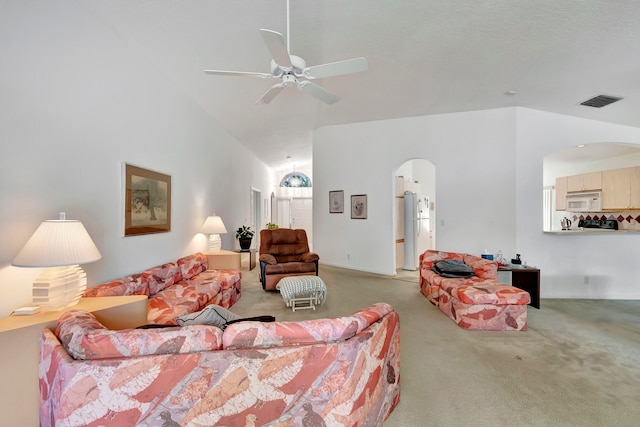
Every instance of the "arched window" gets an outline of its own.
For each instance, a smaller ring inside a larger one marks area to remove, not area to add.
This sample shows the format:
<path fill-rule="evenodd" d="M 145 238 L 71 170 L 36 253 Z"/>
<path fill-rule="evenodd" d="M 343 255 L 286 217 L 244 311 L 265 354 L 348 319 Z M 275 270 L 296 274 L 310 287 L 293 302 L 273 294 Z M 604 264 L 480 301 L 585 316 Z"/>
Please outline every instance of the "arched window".
<path fill-rule="evenodd" d="M 310 178 L 303 173 L 294 171 L 294 172 L 289 173 L 283 177 L 280 183 L 280 187 L 313 187 Z"/>

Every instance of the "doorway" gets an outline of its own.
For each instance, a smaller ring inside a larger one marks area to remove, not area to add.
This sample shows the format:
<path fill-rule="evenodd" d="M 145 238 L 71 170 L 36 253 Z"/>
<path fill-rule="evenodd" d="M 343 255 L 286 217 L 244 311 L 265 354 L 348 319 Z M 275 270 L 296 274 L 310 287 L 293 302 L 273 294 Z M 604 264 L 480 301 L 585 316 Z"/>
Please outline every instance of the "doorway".
<path fill-rule="evenodd" d="M 259 232 L 262 226 L 261 221 L 261 212 L 262 208 L 261 203 L 261 191 L 252 187 L 250 191 L 250 201 L 251 223 L 251 227 L 254 232 L 254 237 L 252 240 L 251 248 L 254 249 L 259 248 Z"/>
<path fill-rule="evenodd" d="M 304 229 L 306 232 L 309 246 L 311 251 L 313 243 L 313 208 L 312 210 L 313 201 L 311 197 L 276 197 L 273 205 L 274 211 L 272 214 L 276 224 L 280 227 L 295 229 Z"/>
<path fill-rule="evenodd" d="M 393 211 L 395 237 L 395 260 L 396 272 L 409 271 L 419 270 L 419 257 L 425 250 L 436 248 L 435 221 L 436 196 L 435 167 L 432 163 L 424 159 L 412 159 L 400 165 L 393 175 L 395 189 Z"/>

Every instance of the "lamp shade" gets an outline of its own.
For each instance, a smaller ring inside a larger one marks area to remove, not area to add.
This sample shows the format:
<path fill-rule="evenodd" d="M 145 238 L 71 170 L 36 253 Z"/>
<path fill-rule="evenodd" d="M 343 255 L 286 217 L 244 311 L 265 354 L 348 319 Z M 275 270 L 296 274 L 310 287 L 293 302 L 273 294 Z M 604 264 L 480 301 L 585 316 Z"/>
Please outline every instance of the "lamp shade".
<path fill-rule="evenodd" d="M 227 231 L 222 221 L 221 217 L 217 216 L 208 216 L 201 228 L 201 232 L 205 234 L 226 234 Z"/>
<path fill-rule="evenodd" d="M 101 255 L 82 223 L 76 220 L 65 220 L 63 213 L 60 220 L 47 220 L 41 223 L 37 229 L 13 261 L 12 265 L 19 267 L 52 267 L 85 264 L 101 259 Z"/>
<path fill-rule="evenodd" d="M 101 255 L 88 233 L 80 221 L 74 220 L 65 220 L 65 213 L 60 213 L 60 220 L 49 220 L 42 222 L 13 261 L 13 265 L 19 267 L 40 267 L 44 269 L 34 283 L 32 288 L 33 302 L 41 307 L 45 311 L 57 311 L 77 304 L 86 288 L 87 281 L 86 274 L 79 265 L 99 260 Z"/>

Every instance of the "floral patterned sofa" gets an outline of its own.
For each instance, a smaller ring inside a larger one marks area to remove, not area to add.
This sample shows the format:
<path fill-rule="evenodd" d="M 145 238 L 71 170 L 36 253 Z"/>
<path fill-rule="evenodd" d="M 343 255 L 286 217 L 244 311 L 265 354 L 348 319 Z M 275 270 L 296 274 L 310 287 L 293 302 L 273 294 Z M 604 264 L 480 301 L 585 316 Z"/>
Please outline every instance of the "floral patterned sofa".
<path fill-rule="evenodd" d="M 528 292 L 499 282 L 497 272 L 498 266 L 496 262 L 468 254 L 428 250 L 420 255 L 420 290 L 423 295 L 462 328 L 473 330 L 527 330 L 527 305 L 530 301 L 530 296 Z M 436 262 L 441 260 L 460 260 L 473 269 L 473 276 L 464 278 L 444 277 L 432 270 Z"/>
<path fill-rule="evenodd" d="M 241 272 L 237 270 L 207 270 L 208 260 L 204 254 L 196 253 L 179 259 L 175 262 L 166 263 L 146 270 L 141 273 L 131 275 L 92 287 L 86 290 L 82 296 L 91 297 L 133 295 L 145 295 L 149 296 L 148 307 L 148 322 L 155 324 L 176 324 L 176 318 L 190 313 L 199 311 L 209 304 L 216 304 L 228 309 L 241 297 Z"/>
<path fill-rule="evenodd" d="M 262 323 L 254 321 L 241 321 L 227 326 L 224 331 L 214 326 L 199 325 L 144 329 L 108 330 L 90 312 L 74 309 L 65 312 L 59 319 L 55 333 L 46 328 L 41 332 L 39 370 L 41 426 L 264 426 L 380 426 L 399 402 L 400 360 L 400 328 L 398 315 L 389 304 L 379 303 L 345 317 L 289 322 Z"/>

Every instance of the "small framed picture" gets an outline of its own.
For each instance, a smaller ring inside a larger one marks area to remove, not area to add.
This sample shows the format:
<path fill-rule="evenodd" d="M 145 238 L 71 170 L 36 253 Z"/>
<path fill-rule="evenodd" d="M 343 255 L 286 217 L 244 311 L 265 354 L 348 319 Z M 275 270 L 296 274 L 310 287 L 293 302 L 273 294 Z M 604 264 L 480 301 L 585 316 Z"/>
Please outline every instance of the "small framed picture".
<path fill-rule="evenodd" d="M 329 191 L 329 213 L 344 213 L 344 190 L 339 190 L 337 191 Z"/>
<path fill-rule="evenodd" d="M 367 219 L 367 195 L 351 195 L 351 219 Z"/>

